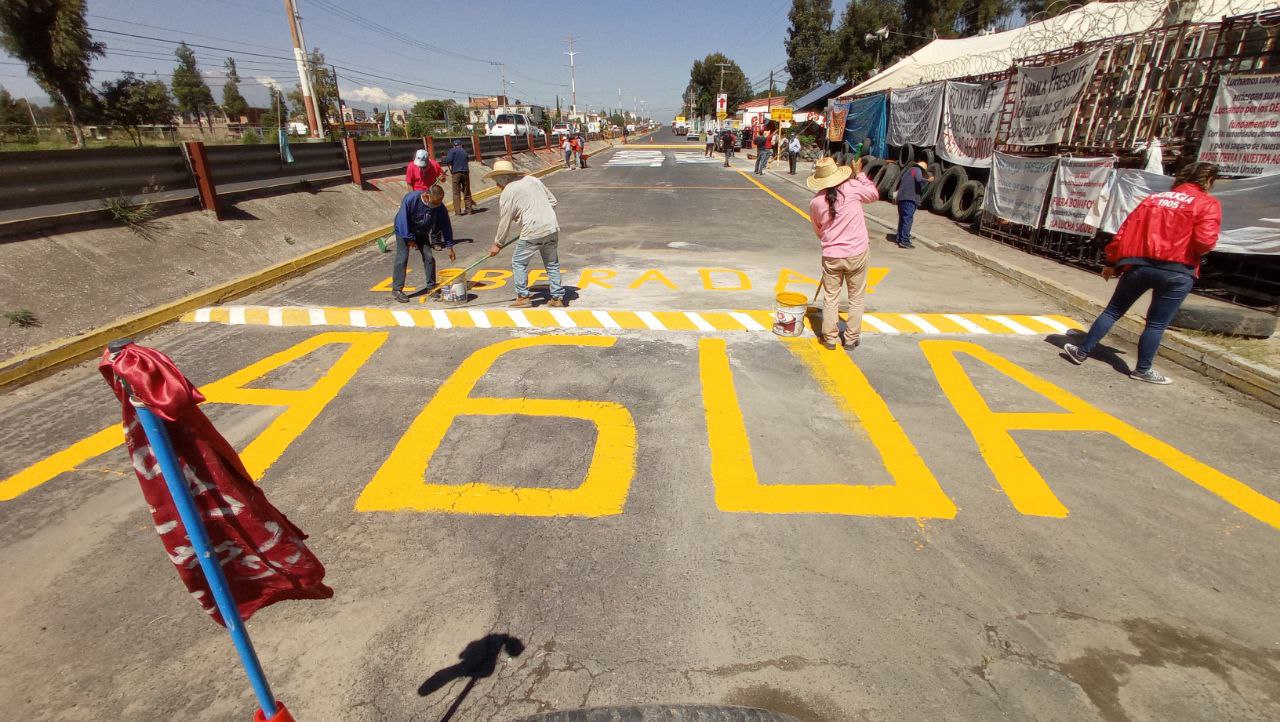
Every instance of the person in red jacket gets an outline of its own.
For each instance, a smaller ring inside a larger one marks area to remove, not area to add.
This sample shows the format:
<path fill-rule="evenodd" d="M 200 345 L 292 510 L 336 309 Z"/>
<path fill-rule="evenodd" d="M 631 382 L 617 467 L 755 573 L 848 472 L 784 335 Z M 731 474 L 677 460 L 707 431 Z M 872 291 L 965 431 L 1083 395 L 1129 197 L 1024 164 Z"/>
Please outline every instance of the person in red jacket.
<path fill-rule="evenodd" d="M 443 172 L 439 163 L 430 157 L 425 149 L 421 149 L 416 152 L 414 160 L 407 166 L 405 180 L 410 190 L 419 191 L 427 191 L 439 179 Z"/>
<path fill-rule="evenodd" d="M 1134 379 L 1157 384 L 1170 384 L 1171 380 L 1151 368 L 1163 334 L 1191 290 L 1198 275 L 1201 258 L 1215 247 L 1219 234 L 1222 213 L 1219 201 L 1208 194 L 1219 174 L 1218 166 L 1197 161 L 1185 166 L 1177 173 L 1171 190 L 1149 196 L 1126 218 L 1105 250 L 1107 265 L 1101 273 L 1105 279 L 1120 278 L 1107 308 L 1095 321 L 1081 345 L 1065 344 L 1063 348 L 1068 359 L 1078 365 L 1084 362 L 1118 319 L 1148 290 L 1152 290 L 1152 299 L 1138 346 L 1137 364 L 1130 375 Z"/>

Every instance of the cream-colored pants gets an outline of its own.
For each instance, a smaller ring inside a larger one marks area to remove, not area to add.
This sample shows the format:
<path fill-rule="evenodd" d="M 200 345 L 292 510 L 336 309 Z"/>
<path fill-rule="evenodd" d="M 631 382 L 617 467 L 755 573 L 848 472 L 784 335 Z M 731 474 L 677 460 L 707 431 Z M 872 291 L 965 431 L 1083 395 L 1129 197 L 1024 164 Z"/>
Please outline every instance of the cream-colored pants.
<path fill-rule="evenodd" d="M 822 338 L 828 344 L 840 344 L 838 327 L 839 315 L 839 296 L 842 287 L 847 287 L 849 299 L 849 310 L 847 316 L 847 330 L 843 345 L 851 345 L 859 340 L 864 308 L 869 250 L 857 256 L 846 258 L 822 258 L 823 273 L 821 279 L 823 298 Z"/>

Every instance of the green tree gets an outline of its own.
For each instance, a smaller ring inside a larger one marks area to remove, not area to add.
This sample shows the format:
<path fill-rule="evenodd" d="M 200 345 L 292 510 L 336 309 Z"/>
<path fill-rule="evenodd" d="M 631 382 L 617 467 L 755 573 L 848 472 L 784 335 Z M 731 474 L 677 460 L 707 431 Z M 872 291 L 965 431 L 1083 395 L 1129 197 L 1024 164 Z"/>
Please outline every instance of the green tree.
<path fill-rule="evenodd" d="M 263 129 L 282 127 L 290 116 L 290 106 L 286 100 L 283 92 L 273 85 L 268 85 L 268 99 L 267 112 L 262 115 L 260 122 Z"/>
<path fill-rule="evenodd" d="M 172 75 L 171 87 L 178 111 L 193 115 L 199 125 L 201 115 L 215 105 L 212 94 L 199 70 L 194 52 L 182 41 L 174 52 L 179 62 Z"/>
<path fill-rule="evenodd" d="M 714 115 L 716 95 L 721 91 L 721 80 L 723 76 L 723 91 L 727 96 L 728 105 L 727 110 L 730 114 L 736 111 L 737 106 L 744 101 L 751 99 L 753 95 L 749 81 L 740 66 L 722 53 L 716 52 L 694 62 L 690 74 L 690 84 L 694 89 L 694 116 Z M 722 75 L 720 64 L 725 64 Z"/>
<path fill-rule="evenodd" d="M 147 81 L 131 72 L 127 72 L 120 79 L 104 83 L 100 93 L 103 109 L 104 119 L 113 125 L 125 127 L 137 146 L 142 146 L 140 126 L 147 125 L 169 124 L 176 109 L 162 80 Z"/>
<path fill-rule="evenodd" d="M 78 114 L 93 99 L 90 64 L 94 58 L 104 55 L 105 45 L 93 41 L 86 24 L 84 0 L 7 0 L 0 4 L 0 47 L 25 64 L 29 74 L 51 97 L 56 97 L 66 109 L 77 147 L 83 147 L 84 139 Z"/>
<path fill-rule="evenodd" d="M 467 111 L 460 104 L 453 100 L 445 100 L 431 99 L 417 102 L 410 111 L 409 127 L 411 135 L 420 135 L 429 134 L 432 129 L 444 126 L 446 130 L 451 131 L 455 126 L 464 125 L 467 121 Z M 416 125 L 412 122 L 415 118 L 419 121 Z M 418 133 L 419 129 L 427 132 Z"/>
<path fill-rule="evenodd" d="M 903 0 L 903 24 L 910 36 L 904 38 L 905 52 L 910 52 L 928 43 L 933 37 L 955 37 L 957 23 L 966 0 Z"/>
<path fill-rule="evenodd" d="M 1061 14 L 1077 4 L 1081 5 L 1087 4 L 1089 0 L 1082 0 L 1075 4 L 1062 0 L 1018 0 L 1018 6 L 1022 15 L 1029 22 L 1051 18 Z"/>
<path fill-rule="evenodd" d="M 840 78 L 855 82 L 864 80 L 873 69 L 886 67 L 890 59 L 904 51 L 903 36 L 899 34 L 903 25 L 902 6 L 897 0 L 850 0 L 833 35 L 826 61 L 827 77 Z M 888 34 L 879 32 L 886 29 Z"/>
<path fill-rule="evenodd" d="M 4 88 L 0 86 L 0 142 L 15 140 L 26 142 L 34 141 L 34 131 L 31 120 L 30 113 L 24 103 L 21 103 L 16 99 Z"/>
<path fill-rule="evenodd" d="M 223 87 L 222 95 L 223 99 L 222 109 L 230 122 L 237 122 L 248 110 L 248 103 L 239 90 L 238 86 L 240 80 L 234 58 L 228 57 L 224 64 L 226 71 L 226 81 Z"/>
<path fill-rule="evenodd" d="M 1014 0 L 964 0 L 958 21 L 957 28 L 961 36 L 970 36 L 974 35 L 1003 18 L 1011 14 L 1014 6 Z"/>
<path fill-rule="evenodd" d="M 785 43 L 787 58 L 786 69 L 790 76 L 786 88 L 788 98 L 793 99 L 807 92 L 819 83 L 830 79 L 822 61 L 828 53 L 833 15 L 831 0 L 794 0 L 789 15 L 790 25 Z"/>

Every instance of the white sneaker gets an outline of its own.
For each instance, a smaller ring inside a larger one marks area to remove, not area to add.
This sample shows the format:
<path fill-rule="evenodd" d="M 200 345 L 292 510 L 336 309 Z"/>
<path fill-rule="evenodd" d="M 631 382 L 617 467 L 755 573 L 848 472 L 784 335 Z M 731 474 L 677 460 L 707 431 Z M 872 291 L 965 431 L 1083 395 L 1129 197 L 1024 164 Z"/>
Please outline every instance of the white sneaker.
<path fill-rule="evenodd" d="M 1172 383 L 1171 379 L 1164 376 L 1152 368 L 1144 372 L 1133 371 L 1129 376 L 1136 380 L 1159 385 L 1167 385 Z"/>

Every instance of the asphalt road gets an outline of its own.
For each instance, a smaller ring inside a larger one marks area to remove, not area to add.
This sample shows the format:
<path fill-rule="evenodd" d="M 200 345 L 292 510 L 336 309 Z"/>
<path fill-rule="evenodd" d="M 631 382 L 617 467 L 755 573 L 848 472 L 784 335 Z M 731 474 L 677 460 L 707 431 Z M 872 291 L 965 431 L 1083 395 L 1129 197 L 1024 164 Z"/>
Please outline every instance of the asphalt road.
<path fill-rule="evenodd" d="M 248 387 L 296 390 L 295 407 L 251 405 L 224 383 L 206 413 L 244 454 L 271 499 L 308 533 L 337 594 L 331 601 L 278 603 L 248 624 L 277 694 L 304 720 L 508 719 L 539 711 L 652 701 L 758 705 L 809 720 L 914 719 L 1274 719 L 1280 716 L 1279 414 L 1175 368 L 1173 387 L 1141 385 L 1122 374 L 1133 348 L 1076 368 L 1059 357 L 1060 330 L 1077 324 L 1048 301 L 938 252 L 898 250 L 873 228 L 873 323 L 852 355 L 760 331 L 778 289 L 812 293 L 819 252 L 806 219 L 807 193 L 775 177 L 761 180 L 698 159 L 699 151 L 634 146 L 591 158 L 591 167 L 545 178 L 560 202 L 561 258 L 573 301 L 567 312 L 510 314 L 509 254 L 492 261 L 469 305 L 395 304 L 386 285 L 391 258 L 372 247 L 269 291 L 194 315 L 146 338 L 204 386 L 249 367 Z M 73 445 L 118 423 L 119 408 L 90 364 L 0 396 L 0 696 L 13 719 L 248 719 L 255 704 L 226 637 L 184 592 L 157 539 L 125 453 L 110 440 Z M 461 262 L 482 253 L 497 225 L 494 211 L 457 219 Z M 305 355 L 280 365 L 268 359 L 302 343 Z M 515 399 L 497 410 L 469 398 Z"/>

